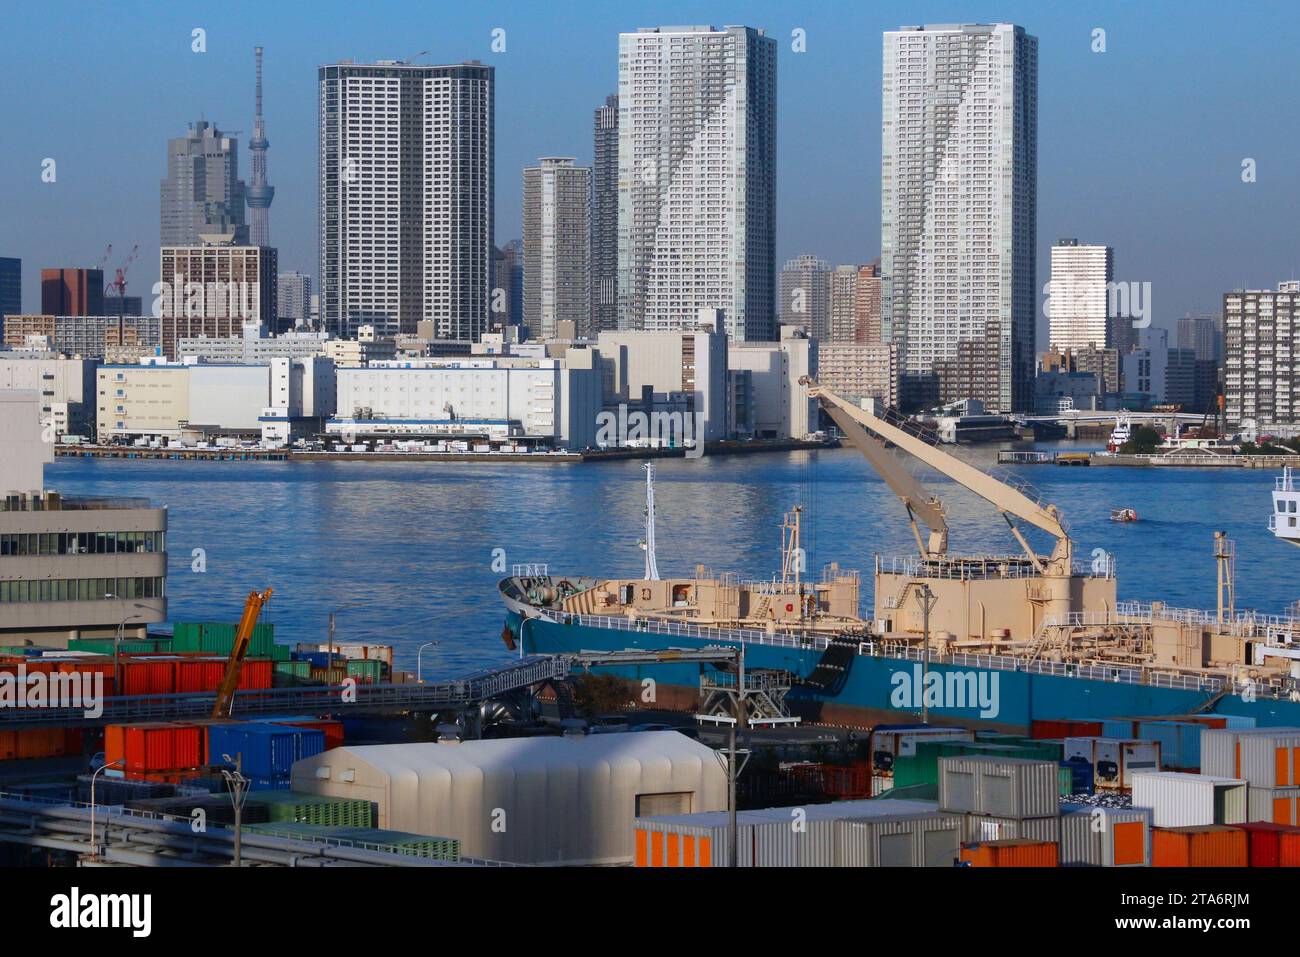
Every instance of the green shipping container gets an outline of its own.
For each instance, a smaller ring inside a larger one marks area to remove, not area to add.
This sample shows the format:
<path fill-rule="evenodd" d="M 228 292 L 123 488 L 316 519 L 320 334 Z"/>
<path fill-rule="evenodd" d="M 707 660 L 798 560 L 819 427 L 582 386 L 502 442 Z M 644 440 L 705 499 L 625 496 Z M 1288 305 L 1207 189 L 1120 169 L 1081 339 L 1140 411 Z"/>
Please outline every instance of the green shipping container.
<path fill-rule="evenodd" d="M 161 652 L 165 653 L 172 650 L 168 639 L 125 639 L 117 644 L 116 649 L 119 654 L 129 654 Z M 115 651 L 115 641 L 111 638 L 76 638 L 68 640 L 68 650 L 104 655 L 113 655 Z"/>
<path fill-rule="evenodd" d="M 383 662 L 378 659 L 346 659 L 347 676 L 355 677 L 360 681 L 381 682 L 383 678 Z"/>

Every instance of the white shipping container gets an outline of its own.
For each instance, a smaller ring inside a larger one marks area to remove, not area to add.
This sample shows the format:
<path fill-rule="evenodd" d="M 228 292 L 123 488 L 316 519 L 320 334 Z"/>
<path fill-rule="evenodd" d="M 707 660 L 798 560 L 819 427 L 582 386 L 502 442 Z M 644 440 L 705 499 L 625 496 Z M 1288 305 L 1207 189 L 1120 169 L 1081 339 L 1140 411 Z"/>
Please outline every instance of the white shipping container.
<path fill-rule="evenodd" d="M 1259 734 L 1300 733 L 1300 728 L 1287 726 L 1268 728 L 1230 728 L 1220 729 L 1206 728 L 1202 730 L 1201 741 L 1201 770 L 1203 774 L 1230 777 L 1237 777 L 1241 776 L 1239 744 L 1243 737 Z"/>
<path fill-rule="evenodd" d="M 969 814 L 963 816 L 962 840 L 966 843 L 1011 839 L 1023 839 L 1059 842 L 1061 834 L 1061 818 L 1057 816 L 1018 819 Z"/>
<path fill-rule="evenodd" d="M 1297 799 L 1300 799 L 1300 787 L 1276 788 L 1268 788 L 1258 787 L 1252 784 L 1248 789 L 1248 821 L 1253 822 L 1261 821 L 1291 825 L 1300 824 L 1300 806 Z"/>
<path fill-rule="evenodd" d="M 932 812 L 925 814 L 874 819 L 840 819 L 834 823 L 836 857 L 834 867 L 952 867 L 959 857 L 962 829 L 960 816 Z"/>
<path fill-rule="evenodd" d="M 1064 805 L 1061 817 L 1060 866 L 1099 866 L 1103 867 L 1150 866 L 1152 811 L 1148 808 L 1113 808 L 1084 805 Z"/>
<path fill-rule="evenodd" d="M 1059 767 L 1057 762 L 991 757 L 954 756 L 941 758 L 939 762 L 939 803 L 942 810 L 1010 818 L 1029 818 L 1050 816 L 1059 813 Z"/>
<path fill-rule="evenodd" d="M 1239 779 L 1180 772 L 1139 772 L 1134 774 L 1132 802 L 1134 807 L 1151 808 L 1153 812 L 1153 825 L 1157 827 L 1173 827 L 1240 824 L 1246 822 L 1248 813 L 1246 781 Z"/>
<path fill-rule="evenodd" d="M 1101 789 L 1128 789 L 1132 787 L 1133 773 L 1141 771 L 1155 771 L 1161 768 L 1161 747 L 1158 741 L 1093 737 L 1073 737 L 1064 739 L 1063 754 L 1064 761 L 1079 758 L 1093 765 L 1094 787 Z"/>
<path fill-rule="evenodd" d="M 1240 774 L 1252 787 L 1273 788 L 1287 788 L 1300 786 L 1300 732 L 1277 732 L 1246 735 L 1240 738 L 1237 744 L 1240 755 Z"/>

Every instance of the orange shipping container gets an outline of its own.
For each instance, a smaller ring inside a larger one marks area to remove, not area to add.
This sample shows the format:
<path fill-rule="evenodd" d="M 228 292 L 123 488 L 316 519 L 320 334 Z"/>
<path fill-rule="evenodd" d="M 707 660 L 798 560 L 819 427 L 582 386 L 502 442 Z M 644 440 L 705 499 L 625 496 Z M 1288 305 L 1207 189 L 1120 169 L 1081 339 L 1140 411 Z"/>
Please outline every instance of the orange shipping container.
<path fill-rule="evenodd" d="M 1234 827 L 1222 825 L 1169 828 L 1153 828 L 1153 867 L 1245 867 L 1249 865 L 1249 841 L 1246 832 Z"/>
<path fill-rule="evenodd" d="M 176 672 L 175 689 L 177 693 L 214 692 L 219 686 L 224 675 L 226 663 L 223 659 L 203 658 L 176 660 L 175 665 Z"/>
<path fill-rule="evenodd" d="M 271 688 L 273 680 L 273 662 L 269 659 L 246 659 L 242 664 L 237 688 L 241 690 L 258 690 Z"/>
<path fill-rule="evenodd" d="M 964 845 L 961 851 L 961 862 L 975 867 L 1059 867 L 1059 846 L 1054 842 L 1037 841 L 1025 839 L 1009 839 Z"/>
<path fill-rule="evenodd" d="M 126 696 L 169 694 L 175 692 L 175 682 L 176 662 L 172 660 L 155 660 L 132 658 L 121 662 L 121 693 Z"/>
<path fill-rule="evenodd" d="M 1279 866 L 1286 867 L 1300 867 L 1300 828 L 1286 831 L 1280 835 L 1279 848 Z"/>

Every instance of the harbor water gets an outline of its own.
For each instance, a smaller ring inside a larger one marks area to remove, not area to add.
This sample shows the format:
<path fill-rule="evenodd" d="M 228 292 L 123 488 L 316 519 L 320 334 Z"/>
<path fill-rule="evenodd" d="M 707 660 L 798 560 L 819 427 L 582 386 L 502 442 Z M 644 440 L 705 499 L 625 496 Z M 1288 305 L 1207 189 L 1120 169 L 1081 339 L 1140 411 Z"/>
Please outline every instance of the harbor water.
<path fill-rule="evenodd" d="M 494 587 L 515 563 L 544 562 L 555 575 L 639 576 L 644 570 L 645 473 L 639 460 L 589 464 L 338 462 L 334 463 L 129 461 L 62 457 L 46 470 L 46 485 L 68 495 L 142 495 L 169 507 L 169 607 L 172 620 L 237 620 L 248 590 L 272 587 L 275 595 L 265 615 L 283 641 L 325 641 L 329 611 L 338 610 L 336 641 L 393 644 L 397 665 L 414 671 L 421 644 L 424 677 L 453 676 L 509 658 L 500 636 L 505 612 Z M 1215 607 L 1213 531 L 1226 530 L 1237 546 L 1237 606 L 1277 614 L 1298 597 L 1293 570 L 1300 554 L 1267 531 L 1273 475 L 1254 469 L 1069 468 L 1043 465 L 1011 469 L 1066 512 L 1079 562 L 1115 558 L 1121 599 L 1160 600 L 1177 607 Z M 661 576 L 690 575 L 698 562 L 713 572 L 735 571 L 745 578 L 768 578 L 779 569 L 781 516 L 800 504 L 808 573 L 815 578 L 828 561 L 862 572 L 864 611 L 869 609 L 873 555 L 909 556 L 915 549 L 903 507 L 854 450 L 839 450 L 665 459 L 656 462 L 657 554 Z M 978 497 L 924 470 L 917 475 L 945 501 L 953 553 L 1018 553 L 1005 521 Z M 996 448 L 963 448 L 960 454 L 983 466 L 995 463 Z M 1135 523 L 1112 523 L 1109 512 L 1124 506 L 1138 511 Z M 1026 535 L 1042 550 L 1050 546 L 1043 535 L 1029 528 Z"/>

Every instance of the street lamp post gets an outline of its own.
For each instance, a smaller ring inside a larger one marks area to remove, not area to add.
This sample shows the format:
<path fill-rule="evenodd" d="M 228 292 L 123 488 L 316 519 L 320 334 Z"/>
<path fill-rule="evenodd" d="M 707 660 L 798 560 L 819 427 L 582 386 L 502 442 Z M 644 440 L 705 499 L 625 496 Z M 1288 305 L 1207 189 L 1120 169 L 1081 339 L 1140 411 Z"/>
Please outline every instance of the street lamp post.
<path fill-rule="evenodd" d="M 425 643 L 420 646 L 417 652 L 417 683 L 424 683 L 422 675 L 422 653 L 424 648 L 438 645 L 439 641 L 433 640 Z"/>
<path fill-rule="evenodd" d="M 120 759 L 115 761 L 106 763 L 92 773 L 90 792 L 90 830 L 91 858 L 95 860 L 98 856 L 98 845 L 95 826 L 96 809 L 95 796 L 96 781 L 99 774 L 111 767 L 116 767 L 124 764 L 124 760 Z"/>

